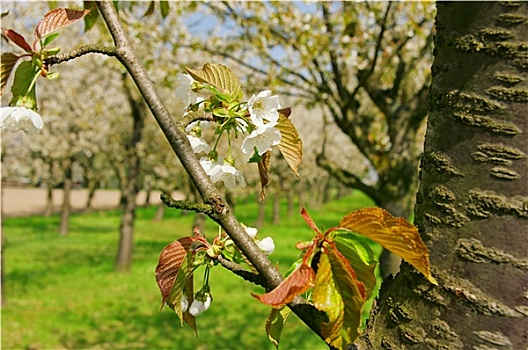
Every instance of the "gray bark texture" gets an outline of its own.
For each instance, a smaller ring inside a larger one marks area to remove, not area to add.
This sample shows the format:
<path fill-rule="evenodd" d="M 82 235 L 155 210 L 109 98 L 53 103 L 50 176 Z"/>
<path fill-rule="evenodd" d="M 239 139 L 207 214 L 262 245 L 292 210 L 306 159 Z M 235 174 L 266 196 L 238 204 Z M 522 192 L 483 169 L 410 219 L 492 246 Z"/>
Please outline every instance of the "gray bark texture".
<path fill-rule="evenodd" d="M 527 237 L 528 211 L 527 120 L 528 84 L 526 80 L 528 64 L 527 24 L 528 2 L 507 2 L 438 2 L 432 87 L 430 92 L 429 117 L 415 215 L 415 223 L 429 249 L 432 272 L 440 285 L 434 286 L 405 263 L 396 279 L 385 282 L 359 346 L 364 349 L 527 349 L 528 285 L 528 241 Z"/>

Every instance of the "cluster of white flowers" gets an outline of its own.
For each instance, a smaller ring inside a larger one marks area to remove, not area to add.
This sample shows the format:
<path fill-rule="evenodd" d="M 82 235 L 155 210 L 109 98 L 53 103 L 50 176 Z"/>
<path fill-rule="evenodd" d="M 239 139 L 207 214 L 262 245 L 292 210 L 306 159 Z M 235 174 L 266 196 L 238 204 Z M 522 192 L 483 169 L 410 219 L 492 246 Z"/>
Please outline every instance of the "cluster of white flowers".
<path fill-rule="evenodd" d="M 189 308 L 189 302 L 185 295 L 182 296 L 181 302 L 181 306 L 182 312 L 186 312 L 188 310 L 191 315 L 196 317 L 197 316 L 201 314 L 205 311 L 208 310 L 211 304 L 212 300 L 212 298 L 210 294 L 206 294 L 205 296 L 205 300 L 201 301 L 203 300 L 194 299 Z"/>
<path fill-rule="evenodd" d="M 0 128 L 12 131 L 22 130 L 26 133 L 30 134 L 35 133 L 41 130 L 43 126 L 43 121 L 41 117 L 38 113 L 31 109 L 24 107 L 2 107 L 0 110 Z"/>
<path fill-rule="evenodd" d="M 246 155 L 248 161 L 256 152 L 260 157 L 282 141 L 282 135 L 276 127 L 278 123 L 280 105 L 278 96 L 271 95 L 271 91 L 267 90 L 252 96 L 247 103 L 246 107 L 249 114 L 249 119 L 242 117 L 235 117 L 234 129 L 243 134 L 249 134 L 244 139 L 240 150 Z M 195 154 L 207 154 L 201 157 L 200 163 L 213 182 L 222 181 L 229 190 L 234 190 L 238 186 L 246 186 L 243 175 L 235 168 L 234 160 L 229 155 L 227 158 L 219 157 L 216 152 L 216 146 L 212 149 L 201 134 L 202 128 L 211 123 L 205 121 L 196 121 L 191 123 L 186 127 L 187 137 Z M 189 108 L 198 104 L 213 93 L 203 88 L 198 94 L 192 90 L 193 78 L 186 74 L 180 74 L 177 79 L 179 84 L 175 93 L 177 98 L 185 107 L 184 115 L 188 112 Z"/>
<path fill-rule="evenodd" d="M 254 239 L 259 248 L 266 254 L 268 255 L 274 252 L 275 247 L 273 239 L 271 237 L 267 237 L 261 240 L 256 239 L 256 236 L 258 231 L 256 228 L 244 226 L 246 232 L 250 238 Z"/>

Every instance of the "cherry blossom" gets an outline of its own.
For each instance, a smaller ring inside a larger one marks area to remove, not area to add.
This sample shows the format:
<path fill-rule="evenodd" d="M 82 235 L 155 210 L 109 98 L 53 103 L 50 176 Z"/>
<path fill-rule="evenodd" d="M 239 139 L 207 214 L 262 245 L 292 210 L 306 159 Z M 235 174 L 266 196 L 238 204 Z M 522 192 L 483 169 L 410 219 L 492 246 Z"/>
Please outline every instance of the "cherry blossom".
<path fill-rule="evenodd" d="M 189 308 L 189 312 L 191 315 L 196 317 L 205 311 L 209 308 L 212 301 L 211 297 L 208 293 L 204 301 L 203 301 L 196 299 L 194 300 Z"/>
<path fill-rule="evenodd" d="M 274 125 L 278 122 L 279 115 L 278 110 L 280 108 L 279 97 L 276 95 L 271 95 L 271 90 L 266 90 L 261 92 L 257 95 L 252 96 L 247 103 L 247 105 L 250 115 L 251 120 L 255 126 L 259 127 L 264 125 L 264 120 L 266 120 L 270 123 Z"/>
<path fill-rule="evenodd" d="M 189 304 L 188 300 L 184 294 L 181 299 L 181 306 L 182 312 L 186 312 L 188 308 Z"/>
<path fill-rule="evenodd" d="M 256 235 L 258 231 L 256 228 L 244 226 L 245 231 L 248 235 L 251 238 L 255 238 Z"/>
<path fill-rule="evenodd" d="M 198 154 L 199 153 L 203 152 L 208 153 L 211 149 L 210 147 L 204 139 L 200 137 L 196 137 L 191 135 L 187 135 L 187 137 L 193 149 L 194 153 Z"/>
<path fill-rule="evenodd" d="M 244 187 L 246 184 L 245 180 L 242 174 L 233 166 L 224 162 L 223 164 L 221 160 L 217 164 L 212 167 L 210 176 L 212 181 L 215 183 L 221 180 L 227 188 L 232 191 L 236 189 L 237 183 L 241 186 Z"/>
<path fill-rule="evenodd" d="M 0 110 L 0 128 L 13 131 L 21 130 L 29 134 L 35 133 L 42 129 L 43 125 L 43 121 L 41 116 L 33 110 L 25 107 L 2 107 Z"/>
<path fill-rule="evenodd" d="M 281 142 L 282 138 L 280 131 L 270 123 L 258 127 L 256 130 L 252 131 L 250 135 L 246 137 L 241 147 L 242 152 L 251 156 L 256 148 L 259 155 L 261 155 L 270 150 L 271 150 L 272 146 L 276 146 Z"/>
<path fill-rule="evenodd" d="M 273 239 L 271 237 L 267 237 L 262 240 L 257 242 L 258 247 L 266 254 L 268 255 L 274 252 L 275 246 Z"/>

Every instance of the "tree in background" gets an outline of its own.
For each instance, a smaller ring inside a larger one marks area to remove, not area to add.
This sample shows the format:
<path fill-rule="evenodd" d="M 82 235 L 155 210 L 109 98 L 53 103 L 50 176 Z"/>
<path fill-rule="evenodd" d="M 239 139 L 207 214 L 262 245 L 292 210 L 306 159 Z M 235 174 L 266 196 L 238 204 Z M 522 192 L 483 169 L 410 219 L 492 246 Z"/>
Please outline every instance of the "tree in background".
<path fill-rule="evenodd" d="M 196 36 L 190 46 L 232 60 L 247 70 L 248 86 L 274 86 L 275 90 L 302 98 L 306 104 L 324 106 L 325 111 L 356 147 L 356 156 L 362 159 L 360 169 L 351 169 L 326 154 L 320 154 L 317 163 L 349 186 L 363 191 L 380 206 L 399 216 L 410 217 L 417 182 L 418 164 L 422 149 L 423 134 L 421 130 L 427 113 L 427 96 L 430 80 L 428 73 L 431 61 L 432 24 L 433 10 L 432 3 L 352 2 L 327 2 L 311 3 L 289 2 L 247 2 L 241 3 L 214 2 L 204 4 L 219 18 L 223 26 L 212 30 L 206 40 Z M 365 179 L 365 167 L 372 173 L 373 183 Z"/>
<path fill-rule="evenodd" d="M 438 2 L 432 87 L 429 107 L 430 111 L 415 219 L 423 239 L 430 248 L 432 269 L 440 284 L 433 288 L 418 276 L 405 264 L 397 277 L 382 288 L 377 305 L 362 342 L 362 349 L 436 349 L 440 348 L 457 349 L 481 348 L 522 349 L 527 347 L 526 320 L 528 307 L 526 287 L 528 281 L 526 273 L 528 244 L 526 239 L 528 192 L 527 141 L 527 63 L 526 25 L 528 6 L 526 2 Z"/>

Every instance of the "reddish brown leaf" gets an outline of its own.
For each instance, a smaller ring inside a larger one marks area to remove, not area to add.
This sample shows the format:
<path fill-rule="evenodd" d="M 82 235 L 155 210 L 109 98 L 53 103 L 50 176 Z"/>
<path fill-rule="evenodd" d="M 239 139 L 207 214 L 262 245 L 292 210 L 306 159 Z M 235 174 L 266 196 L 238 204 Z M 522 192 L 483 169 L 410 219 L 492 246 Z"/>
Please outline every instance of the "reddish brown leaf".
<path fill-rule="evenodd" d="M 261 191 L 260 195 L 261 201 L 264 201 L 265 197 L 265 187 L 269 184 L 270 180 L 268 173 L 271 157 L 271 152 L 269 151 L 267 152 L 266 152 L 262 155 L 262 159 L 258 162 L 258 165 L 259 175 L 261 183 Z"/>
<path fill-rule="evenodd" d="M 90 12 L 90 10 L 76 10 L 64 8 L 56 8 L 46 14 L 42 20 L 37 24 L 34 35 L 37 41 L 43 38 L 53 32 L 68 25 L 80 20 Z"/>
<path fill-rule="evenodd" d="M 303 218 L 310 228 L 312 228 L 318 235 L 322 235 L 320 231 L 304 207 L 302 207 L 301 212 L 301 214 Z"/>
<path fill-rule="evenodd" d="M 276 288 L 270 292 L 263 295 L 259 295 L 252 293 L 254 297 L 263 303 L 270 305 L 276 308 L 280 307 L 292 301 L 294 297 L 303 293 L 310 289 L 313 285 L 315 274 L 311 267 L 304 261 L 301 265 Z"/>
<path fill-rule="evenodd" d="M 20 57 L 10 52 L 6 52 L 1 55 L 0 61 L 1 71 L 0 96 L 2 95 L 5 88 L 10 75 L 13 69 L 16 65 Z"/>
<path fill-rule="evenodd" d="M 191 237 L 183 237 L 167 246 L 162 250 L 156 270 L 156 280 L 162 296 L 162 308 L 169 297 L 176 277 L 181 266 L 186 257 L 190 247 L 195 238 Z"/>
<path fill-rule="evenodd" d="M 7 38 L 8 38 L 14 43 L 21 48 L 27 52 L 32 52 L 31 46 L 29 45 L 23 36 L 19 34 L 15 31 L 11 29 L 3 29 L 2 27 L 2 31 Z"/>
<path fill-rule="evenodd" d="M 381 245 L 412 265 L 429 279 L 434 284 L 438 284 L 430 272 L 428 249 L 421 239 L 417 228 L 413 225 L 402 218 L 393 217 L 390 213 L 383 209 L 375 207 L 361 209 L 345 216 L 340 222 L 341 227 L 365 236 Z"/>

